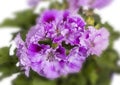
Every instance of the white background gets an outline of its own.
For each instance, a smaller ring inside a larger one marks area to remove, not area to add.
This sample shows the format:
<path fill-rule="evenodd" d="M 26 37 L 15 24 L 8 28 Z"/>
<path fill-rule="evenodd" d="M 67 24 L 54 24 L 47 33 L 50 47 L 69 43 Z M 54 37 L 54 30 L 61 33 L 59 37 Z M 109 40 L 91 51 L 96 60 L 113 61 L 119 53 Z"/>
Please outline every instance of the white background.
<path fill-rule="evenodd" d="M 114 0 L 112 4 L 105 8 L 101 10 L 96 10 L 97 13 L 100 14 L 103 19 L 101 20 L 104 22 L 108 21 L 115 29 L 116 31 L 120 31 L 120 0 Z M 14 17 L 13 13 L 20 10 L 25 10 L 23 9 L 29 8 L 27 4 L 27 0 L 0 0 L 0 24 L 5 18 L 9 17 L 12 18 Z M 5 46 L 9 46 L 9 43 L 8 43 L 11 37 L 11 33 L 17 31 L 17 30 L 11 28 L 11 30 L 8 30 L 7 28 L 5 29 L 0 29 L 0 47 Z M 116 74 L 115 73 L 112 79 L 111 85 L 120 85 L 120 75 Z M 16 75 L 14 75 L 12 76 L 1 81 L 0 80 L 0 85 L 11 85 L 10 82 L 10 81 L 16 77 Z M 120 55 L 120 39 L 116 41 L 114 47 L 119 53 Z M 120 62 L 119 63 L 120 65 Z"/>

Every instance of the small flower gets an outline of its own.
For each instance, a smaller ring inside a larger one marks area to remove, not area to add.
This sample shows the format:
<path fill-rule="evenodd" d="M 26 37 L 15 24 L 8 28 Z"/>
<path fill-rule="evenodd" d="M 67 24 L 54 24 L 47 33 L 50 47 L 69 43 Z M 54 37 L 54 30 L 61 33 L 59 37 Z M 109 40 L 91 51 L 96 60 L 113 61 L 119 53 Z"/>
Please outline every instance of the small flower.
<path fill-rule="evenodd" d="M 108 5 L 113 1 L 111 0 L 89 0 L 88 5 L 89 8 L 95 8 L 99 9 L 103 8 Z"/>
<path fill-rule="evenodd" d="M 29 4 L 32 8 L 33 7 L 37 6 L 40 1 L 41 0 L 28 0 L 28 6 Z"/>
<path fill-rule="evenodd" d="M 95 9 L 99 9 L 103 8 L 109 4 L 111 4 L 109 3 L 113 0 L 68 0 L 70 10 L 74 11 L 74 10 L 78 11 L 80 7 L 85 7 L 94 9 L 97 8 Z"/>
<path fill-rule="evenodd" d="M 109 41 L 109 32 L 104 28 L 102 28 L 98 30 L 93 27 L 87 27 L 89 28 L 88 31 L 88 36 L 89 36 L 86 40 L 86 42 L 88 46 L 89 51 L 88 49 L 89 54 L 93 54 L 92 55 L 94 54 L 98 56 L 100 56 L 101 53 L 108 47 Z"/>

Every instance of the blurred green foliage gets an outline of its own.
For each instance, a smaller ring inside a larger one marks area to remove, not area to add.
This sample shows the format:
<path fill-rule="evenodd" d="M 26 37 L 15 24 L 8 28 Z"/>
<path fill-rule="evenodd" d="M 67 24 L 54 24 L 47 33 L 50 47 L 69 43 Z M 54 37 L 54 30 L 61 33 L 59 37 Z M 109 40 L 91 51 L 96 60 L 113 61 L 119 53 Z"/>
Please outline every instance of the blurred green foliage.
<path fill-rule="evenodd" d="M 101 19 L 99 15 L 96 14 L 95 15 L 93 10 L 87 10 L 87 11 L 80 9 L 79 13 L 86 21 L 88 25 L 92 25 L 96 27 L 98 29 L 101 27 L 105 27 L 109 30 L 110 34 L 110 44 L 107 50 L 103 52 L 103 53 L 100 57 L 92 56 L 88 57 L 86 61 L 83 66 L 82 70 L 78 73 L 69 75 L 65 77 L 60 78 L 55 80 L 49 80 L 44 78 L 40 76 L 36 73 L 32 71 L 30 72 L 30 76 L 29 78 L 25 76 L 23 72 L 21 71 L 19 67 L 15 66 L 18 61 L 17 57 L 15 55 L 11 56 L 9 54 L 9 47 L 6 47 L 0 48 L 0 73 L 2 73 L 2 75 L 0 75 L 0 80 L 12 75 L 16 73 L 20 73 L 19 74 L 16 79 L 15 78 L 12 82 L 12 85 L 110 85 L 111 81 L 111 76 L 112 78 L 113 73 L 120 73 L 120 66 L 117 65 L 117 63 L 120 59 L 120 58 L 117 52 L 113 49 L 113 45 L 116 39 L 117 40 L 119 38 L 120 34 L 119 32 L 114 31 L 114 28 L 106 22 L 107 23 L 101 23 Z M 20 31 L 23 38 L 25 39 L 25 36 L 27 32 L 31 26 L 35 25 L 35 22 L 38 15 L 33 12 L 33 10 L 29 9 L 31 10 L 26 10 L 15 13 L 15 18 L 11 19 L 5 19 L 0 25 L 0 27 L 5 27 L 9 26 L 14 27 L 18 27 L 21 29 Z M 56 2 L 51 2 L 50 8 L 53 9 L 53 8 L 60 9 L 64 9 L 68 7 L 66 0 L 62 0 L 64 1 L 64 5 L 63 3 L 60 3 L 56 0 L 54 1 Z M 13 38 L 12 38 L 13 40 L 17 33 L 17 32 L 13 34 Z M 84 11 L 86 12 L 83 12 Z"/>
<path fill-rule="evenodd" d="M 16 56 L 14 55 L 15 56 L 10 56 L 9 53 L 9 47 L 2 47 L 4 48 L 0 48 L 0 73 L 2 73 L 1 77 L 0 75 L 0 80 L 1 80 L 6 77 L 13 75 L 15 73 L 19 72 L 20 71 L 19 68 L 16 67 L 16 64 L 18 60 Z"/>

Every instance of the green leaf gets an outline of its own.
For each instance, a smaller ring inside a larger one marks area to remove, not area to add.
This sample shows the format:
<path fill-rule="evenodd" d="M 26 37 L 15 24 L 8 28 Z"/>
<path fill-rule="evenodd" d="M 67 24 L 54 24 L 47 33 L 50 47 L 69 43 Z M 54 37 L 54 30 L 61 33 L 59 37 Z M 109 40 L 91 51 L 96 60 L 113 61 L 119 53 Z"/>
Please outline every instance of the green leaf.
<path fill-rule="evenodd" d="M 109 49 L 105 51 L 100 57 L 96 57 L 96 61 L 97 65 L 98 65 L 103 68 L 107 68 L 113 70 L 117 68 L 118 67 L 117 63 L 119 59 L 119 55 L 118 54 L 115 50 L 111 49 Z"/>
<path fill-rule="evenodd" d="M 21 73 L 17 76 L 17 78 L 12 81 L 12 85 L 56 85 L 56 84 L 55 80 L 51 81 L 53 80 L 48 80 L 42 77 L 36 73 L 32 71 L 30 71 L 30 76 L 28 77 L 25 76 L 25 74 Z"/>
<path fill-rule="evenodd" d="M 74 74 L 70 74 L 67 76 L 63 78 L 60 78 L 56 80 L 57 84 L 55 85 L 87 85 L 87 80 L 85 76 L 82 72 L 81 72 Z"/>
<path fill-rule="evenodd" d="M 3 47 L 5 48 L 1 48 L 0 51 L 0 64 L 2 64 L 8 62 L 10 62 L 8 61 L 12 58 L 9 56 L 9 48 L 7 47 Z"/>
<path fill-rule="evenodd" d="M 111 80 L 113 73 L 112 71 L 106 68 L 101 68 L 98 73 L 99 79 L 98 77 L 97 85 L 110 85 L 111 81 Z"/>
<path fill-rule="evenodd" d="M 31 78 L 27 78 L 24 74 L 21 74 L 17 76 L 17 78 L 12 81 L 12 85 L 31 85 L 32 78 L 31 80 Z"/>
<path fill-rule="evenodd" d="M 112 48 L 115 40 L 117 40 L 120 36 L 120 32 L 118 31 L 114 31 L 114 29 L 111 25 L 106 22 L 106 23 L 102 25 L 104 27 L 108 29 L 110 33 L 110 37 L 109 42 L 110 43 L 109 48 Z"/>
<path fill-rule="evenodd" d="M 53 80 L 54 81 L 50 80 L 48 81 L 40 79 L 41 78 L 34 78 L 31 84 L 32 85 L 56 85 L 55 81 Z"/>
<path fill-rule="evenodd" d="M 63 0 L 63 3 L 61 3 L 57 0 L 53 1 L 50 3 L 50 8 L 52 9 L 56 8 L 54 9 L 59 9 L 59 10 L 68 8 L 68 5 L 67 0 Z"/>
<path fill-rule="evenodd" d="M 2 79 L 6 77 L 11 76 L 13 74 L 18 72 L 18 68 L 16 66 L 17 61 L 17 57 L 15 56 L 9 56 L 9 48 L 7 47 L 2 47 L 4 48 L 0 48 L 0 71 L 2 74 L 0 77 L 0 79 Z"/>
<path fill-rule="evenodd" d="M 18 67 L 16 67 L 16 64 L 12 62 L 8 62 L 8 63 L 0 65 L 0 73 L 2 73 L 1 77 L 0 75 L 0 80 L 1 80 L 14 74 L 14 73 L 18 73 L 20 71 Z"/>
<path fill-rule="evenodd" d="M 98 75 L 96 71 L 95 72 L 95 68 L 93 71 L 89 73 L 89 77 L 91 84 L 92 85 L 96 85 L 96 83 L 98 79 Z"/>
<path fill-rule="evenodd" d="M 37 15 L 32 12 L 34 11 L 29 9 L 27 10 L 26 10 L 15 13 L 15 18 L 11 19 L 9 18 L 4 20 L 0 25 L 0 27 L 4 27 L 8 26 L 15 27 L 19 27 L 23 29 L 29 29 L 33 24 L 34 26 Z"/>
<path fill-rule="evenodd" d="M 95 56 L 89 56 L 89 58 L 87 58 L 87 59 L 83 66 L 84 66 L 82 70 L 82 71 L 86 77 L 88 81 L 89 85 L 96 85 L 97 79 L 98 81 L 98 76 L 96 68 L 97 68 L 97 66 L 95 60 L 94 61 Z"/>
<path fill-rule="evenodd" d="M 9 47 L 2 47 L 4 48 L 0 48 L 0 65 L 8 62 L 16 62 L 17 61 L 17 57 L 13 56 L 15 57 L 9 55 Z"/>

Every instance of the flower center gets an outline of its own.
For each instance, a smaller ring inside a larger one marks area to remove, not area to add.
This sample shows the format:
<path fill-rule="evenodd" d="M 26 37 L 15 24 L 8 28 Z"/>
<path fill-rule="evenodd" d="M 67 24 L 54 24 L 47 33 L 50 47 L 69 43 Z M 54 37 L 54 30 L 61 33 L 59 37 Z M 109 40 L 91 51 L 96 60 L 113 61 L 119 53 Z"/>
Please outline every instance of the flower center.
<path fill-rule="evenodd" d="M 94 41 L 93 43 L 91 40 L 91 47 L 95 47 Z"/>
<path fill-rule="evenodd" d="M 47 59 L 46 60 L 50 62 L 55 60 L 55 56 L 54 58 L 55 54 L 54 53 L 50 51 L 48 54 Z"/>

